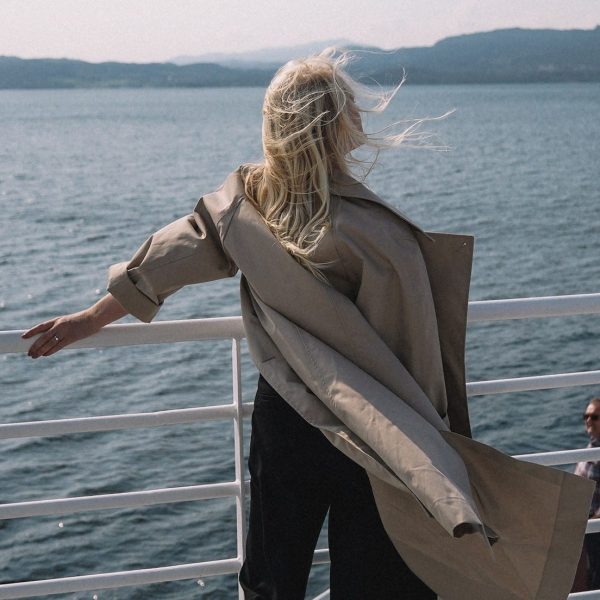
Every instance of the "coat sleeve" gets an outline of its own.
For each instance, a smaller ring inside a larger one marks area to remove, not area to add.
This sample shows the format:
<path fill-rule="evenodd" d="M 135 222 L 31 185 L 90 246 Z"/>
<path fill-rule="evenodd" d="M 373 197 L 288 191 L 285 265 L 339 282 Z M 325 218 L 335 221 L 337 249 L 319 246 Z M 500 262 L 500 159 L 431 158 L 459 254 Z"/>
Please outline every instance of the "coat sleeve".
<path fill-rule="evenodd" d="M 150 322 L 158 312 L 165 298 L 186 285 L 210 281 L 235 275 L 238 268 L 224 250 L 215 224 L 201 199 L 198 203 L 193 213 L 177 220 L 156 232 L 145 241 L 129 262 L 124 262 L 113 265 L 109 268 L 107 289 L 129 313 L 144 322 Z"/>

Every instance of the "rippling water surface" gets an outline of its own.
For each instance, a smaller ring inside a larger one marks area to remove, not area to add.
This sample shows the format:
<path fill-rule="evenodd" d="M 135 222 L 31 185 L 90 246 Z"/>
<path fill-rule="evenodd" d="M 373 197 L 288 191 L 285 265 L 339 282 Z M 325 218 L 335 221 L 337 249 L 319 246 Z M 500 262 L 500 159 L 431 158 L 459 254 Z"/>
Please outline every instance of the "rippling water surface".
<path fill-rule="evenodd" d="M 0 245 L 0 329 L 24 329 L 43 319 L 84 308 L 103 295 L 106 266 L 127 259 L 150 232 L 191 211 L 198 196 L 215 189 L 237 164 L 260 158 L 261 89 L 203 90 L 81 90 L 0 92 L 0 198 L 2 210 Z M 454 115 L 426 126 L 449 152 L 407 148 L 384 154 L 368 180 L 371 187 L 426 228 L 475 234 L 476 248 L 471 294 L 473 300 L 600 291 L 600 196 L 597 177 L 600 152 L 600 86 L 591 84 L 405 87 L 385 115 L 385 120 L 438 115 L 456 107 Z M 21 355 L 0 356 L 0 423 L 173 409 L 222 403 L 230 398 L 230 344 L 223 342 L 69 351 L 47 360 L 32 361 Z M 0 522 L 1 582 L 162 566 L 231 557 L 235 554 L 235 513 L 233 502 L 220 500 Z M 0 503 L 120 492 L 223 481 L 233 478 L 233 430 L 229 423 L 204 424 L 0 442 Z M 474 325 L 469 328 L 467 355 L 469 380 L 600 369 L 600 319 L 593 316 Z M 475 437 L 510 453 L 579 447 L 586 443 L 579 417 L 588 397 L 599 389 L 579 388 L 472 398 L 471 409 Z M 165 320 L 240 314 L 236 278 L 185 289 L 168 300 L 158 318 Z M 204 588 L 191 581 L 96 592 L 99 598 L 234 598 L 236 593 L 235 577 L 208 578 Z M 245 399 L 251 400 L 256 374 L 245 353 L 243 379 Z M 313 596 L 326 587 L 327 568 L 317 567 L 309 586 Z M 54 597 L 92 598 L 92 592 Z"/>

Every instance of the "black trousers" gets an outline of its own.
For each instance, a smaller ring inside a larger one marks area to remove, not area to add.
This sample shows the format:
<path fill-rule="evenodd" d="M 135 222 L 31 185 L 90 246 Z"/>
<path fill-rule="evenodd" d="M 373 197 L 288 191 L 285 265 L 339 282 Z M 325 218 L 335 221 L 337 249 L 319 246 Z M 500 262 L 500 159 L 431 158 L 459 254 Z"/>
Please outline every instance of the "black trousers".
<path fill-rule="evenodd" d="M 382 526 L 365 471 L 332 446 L 318 430 L 310 425 L 287 404 L 264 379 L 260 377 L 254 407 L 249 463 L 251 478 L 251 501 L 246 559 L 239 576 L 246 600 L 304 600 L 313 554 L 324 519 L 329 510 L 330 586 L 332 600 L 434 600 L 438 597 L 411 572 L 396 551 Z"/>
<path fill-rule="evenodd" d="M 588 576 L 588 590 L 595 590 L 600 589 L 600 533 L 595 533 L 593 534 L 587 534 L 584 539 L 589 563 Z"/>

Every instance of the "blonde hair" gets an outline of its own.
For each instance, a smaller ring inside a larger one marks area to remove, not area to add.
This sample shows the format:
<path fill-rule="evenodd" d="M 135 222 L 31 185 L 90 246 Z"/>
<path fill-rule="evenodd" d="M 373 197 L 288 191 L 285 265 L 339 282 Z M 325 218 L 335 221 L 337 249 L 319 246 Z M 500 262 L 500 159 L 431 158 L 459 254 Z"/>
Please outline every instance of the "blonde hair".
<path fill-rule="evenodd" d="M 382 112 L 398 90 L 402 82 L 391 92 L 374 91 L 357 83 L 343 69 L 348 60 L 348 55 L 334 57 L 335 49 L 328 49 L 321 54 L 289 62 L 279 69 L 266 91 L 263 107 L 263 127 L 262 134 L 264 163 L 245 165 L 242 171 L 246 196 L 256 207 L 271 231 L 287 251 L 300 263 L 320 279 L 326 281 L 320 269 L 325 266 L 312 260 L 312 254 L 331 225 L 330 214 L 330 178 L 336 170 L 348 175 L 350 162 L 361 162 L 349 153 L 356 148 L 367 145 L 378 151 L 382 147 L 398 145 L 413 135 L 421 120 L 415 120 L 399 134 L 379 137 L 363 132 L 360 112 Z M 357 106 L 357 96 L 375 99 L 375 105 L 369 108 Z"/>

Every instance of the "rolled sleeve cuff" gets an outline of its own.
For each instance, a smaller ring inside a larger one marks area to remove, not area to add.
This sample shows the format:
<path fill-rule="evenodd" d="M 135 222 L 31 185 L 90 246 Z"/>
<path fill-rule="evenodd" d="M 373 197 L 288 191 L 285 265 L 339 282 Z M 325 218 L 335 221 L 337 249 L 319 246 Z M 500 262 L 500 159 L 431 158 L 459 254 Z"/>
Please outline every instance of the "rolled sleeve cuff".
<path fill-rule="evenodd" d="M 108 278 L 107 289 L 123 307 L 126 310 L 135 317 L 140 320 L 147 323 L 151 322 L 159 310 L 161 306 L 156 304 L 141 292 L 129 277 L 127 270 L 128 263 L 124 262 L 110 266 L 108 272 Z"/>

